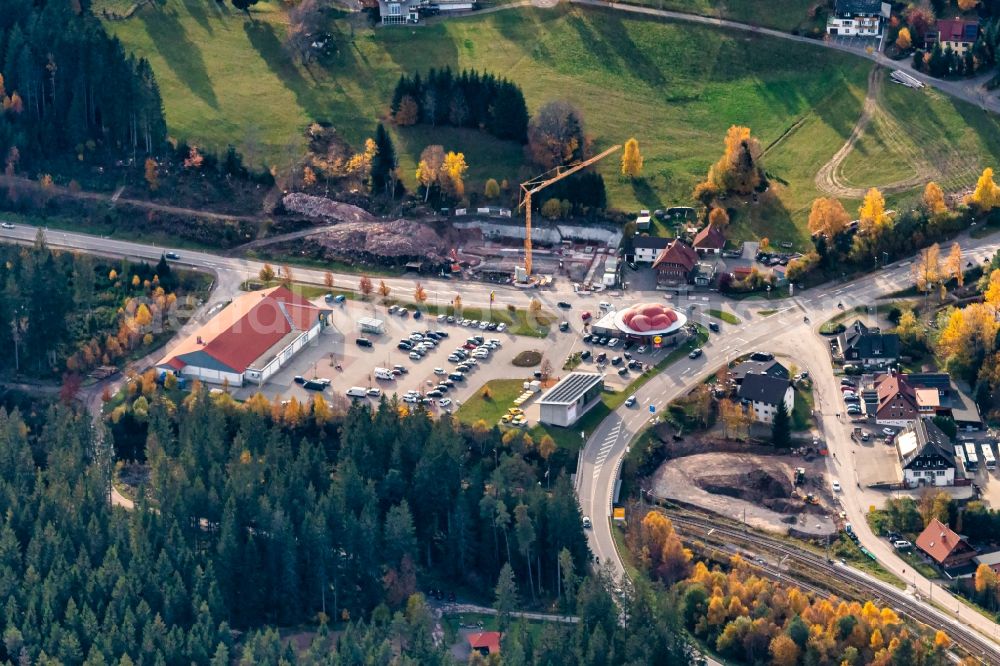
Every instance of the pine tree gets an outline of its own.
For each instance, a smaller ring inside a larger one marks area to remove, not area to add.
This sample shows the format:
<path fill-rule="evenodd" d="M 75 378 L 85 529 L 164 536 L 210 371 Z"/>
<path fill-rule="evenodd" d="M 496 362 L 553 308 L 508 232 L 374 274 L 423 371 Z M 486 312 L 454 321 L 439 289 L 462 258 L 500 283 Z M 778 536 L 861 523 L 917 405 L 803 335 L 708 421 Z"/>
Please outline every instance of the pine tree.
<path fill-rule="evenodd" d="M 772 444 L 776 447 L 781 448 L 785 448 L 789 447 L 791 443 L 790 420 L 790 416 L 783 399 L 778 402 L 772 422 Z"/>
<path fill-rule="evenodd" d="M 376 152 L 372 159 L 370 175 L 372 194 L 379 194 L 387 192 L 394 197 L 395 172 L 397 165 L 397 160 L 393 143 L 383 124 L 379 123 L 376 130 L 375 139 Z"/>

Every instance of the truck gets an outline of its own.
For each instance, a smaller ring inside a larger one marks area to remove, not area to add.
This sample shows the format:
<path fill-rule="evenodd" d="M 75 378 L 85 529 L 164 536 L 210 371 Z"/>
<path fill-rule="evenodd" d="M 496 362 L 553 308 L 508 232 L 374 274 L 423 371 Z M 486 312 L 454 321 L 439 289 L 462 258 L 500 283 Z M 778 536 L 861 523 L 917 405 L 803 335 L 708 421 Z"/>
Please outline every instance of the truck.
<path fill-rule="evenodd" d="M 374 368 L 374 375 L 376 379 L 383 380 L 394 380 L 395 376 L 391 369 L 379 367 Z"/>
<path fill-rule="evenodd" d="M 346 395 L 351 398 L 363 398 L 367 396 L 367 389 L 365 388 L 355 386 L 350 388 L 346 391 Z"/>

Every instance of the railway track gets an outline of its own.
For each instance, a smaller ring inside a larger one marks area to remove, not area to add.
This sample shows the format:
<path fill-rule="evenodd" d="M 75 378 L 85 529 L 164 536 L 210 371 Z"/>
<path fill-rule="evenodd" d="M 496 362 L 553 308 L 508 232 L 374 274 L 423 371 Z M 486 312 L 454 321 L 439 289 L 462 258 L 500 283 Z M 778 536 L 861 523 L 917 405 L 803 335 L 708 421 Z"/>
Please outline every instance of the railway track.
<path fill-rule="evenodd" d="M 909 617 L 929 627 L 944 630 L 955 644 L 969 655 L 984 664 L 1000 664 L 1000 646 L 973 630 L 909 594 L 852 568 L 801 548 L 796 548 L 778 539 L 728 525 L 716 517 L 708 518 L 685 510 L 663 509 L 680 534 L 727 545 L 744 545 L 780 556 L 782 562 L 789 561 L 806 571 L 832 580 L 867 599 L 878 600 L 898 613 Z M 830 594 L 828 590 L 819 587 L 777 568 L 755 562 L 769 578 L 790 580 L 805 590 L 824 595 Z"/>

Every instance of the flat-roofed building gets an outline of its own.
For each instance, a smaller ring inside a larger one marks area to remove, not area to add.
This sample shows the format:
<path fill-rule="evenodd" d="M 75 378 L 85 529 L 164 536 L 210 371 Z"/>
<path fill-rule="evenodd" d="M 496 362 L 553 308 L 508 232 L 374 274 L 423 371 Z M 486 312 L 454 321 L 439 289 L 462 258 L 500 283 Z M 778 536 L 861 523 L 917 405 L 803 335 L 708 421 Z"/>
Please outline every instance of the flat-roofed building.
<path fill-rule="evenodd" d="M 604 375 L 596 373 L 573 372 L 567 375 L 541 397 L 539 401 L 540 413 L 539 422 L 568 428 L 576 422 L 600 400 L 604 387 Z"/>

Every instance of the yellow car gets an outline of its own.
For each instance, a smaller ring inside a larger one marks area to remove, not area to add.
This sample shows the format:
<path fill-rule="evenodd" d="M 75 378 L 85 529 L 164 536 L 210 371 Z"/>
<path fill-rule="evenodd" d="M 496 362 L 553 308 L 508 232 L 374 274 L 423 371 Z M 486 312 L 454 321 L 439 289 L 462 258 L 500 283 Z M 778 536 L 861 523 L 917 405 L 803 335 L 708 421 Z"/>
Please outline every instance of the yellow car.
<path fill-rule="evenodd" d="M 523 415 L 523 410 L 519 409 L 521 408 L 512 407 L 507 410 L 507 413 L 512 416 Z"/>
<path fill-rule="evenodd" d="M 500 422 L 505 424 L 510 422 L 513 418 L 511 414 L 506 414 L 501 417 Z"/>

